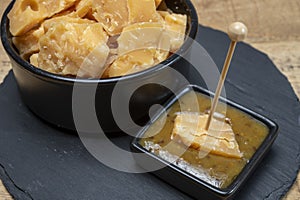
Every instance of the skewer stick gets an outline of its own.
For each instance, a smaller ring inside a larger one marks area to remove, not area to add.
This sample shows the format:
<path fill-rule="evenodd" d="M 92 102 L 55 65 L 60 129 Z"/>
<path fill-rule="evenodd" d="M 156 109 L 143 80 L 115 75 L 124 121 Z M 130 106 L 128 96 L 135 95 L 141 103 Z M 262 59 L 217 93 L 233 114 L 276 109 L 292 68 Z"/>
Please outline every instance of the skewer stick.
<path fill-rule="evenodd" d="M 235 22 L 230 25 L 228 29 L 228 35 L 231 40 L 226 59 L 223 68 L 219 81 L 216 91 L 211 108 L 208 119 L 206 123 L 205 130 L 208 131 L 214 114 L 216 110 L 216 109 L 219 99 L 228 71 L 235 49 L 237 42 L 242 41 L 246 38 L 248 31 L 247 27 L 242 23 L 240 22 Z"/>

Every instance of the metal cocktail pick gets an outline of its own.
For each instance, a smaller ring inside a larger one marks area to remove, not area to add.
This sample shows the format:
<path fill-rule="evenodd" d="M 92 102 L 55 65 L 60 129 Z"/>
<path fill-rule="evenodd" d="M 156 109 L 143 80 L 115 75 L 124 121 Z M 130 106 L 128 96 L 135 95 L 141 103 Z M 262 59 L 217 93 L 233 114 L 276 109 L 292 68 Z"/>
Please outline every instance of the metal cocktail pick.
<path fill-rule="evenodd" d="M 248 31 L 247 27 L 242 23 L 240 22 L 236 22 L 231 24 L 228 28 L 228 35 L 231 40 L 231 42 L 228 51 L 227 57 L 226 57 L 222 72 L 219 81 L 215 94 L 211 108 L 208 119 L 206 123 L 205 130 L 208 131 L 214 114 L 216 110 L 216 109 L 219 99 L 227 74 L 235 49 L 237 42 L 242 41 L 246 38 Z"/>

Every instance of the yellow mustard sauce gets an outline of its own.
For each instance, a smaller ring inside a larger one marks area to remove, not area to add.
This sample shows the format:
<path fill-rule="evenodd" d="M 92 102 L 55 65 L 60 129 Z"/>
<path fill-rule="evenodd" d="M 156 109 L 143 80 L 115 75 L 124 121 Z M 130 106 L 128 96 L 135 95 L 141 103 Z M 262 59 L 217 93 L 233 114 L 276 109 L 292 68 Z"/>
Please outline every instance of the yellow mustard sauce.
<path fill-rule="evenodd" d="M 211 99 L 204 94 L 196 93 L 196 97 L 198 102 L 196 106 L 191 104 L 194 93 L 190 92 L 181 97 L 181 103 L 177 102 L 167 111 L 166 122 L 161 130 L 157 134 L 153 136 L 153 130 L 160 126 L 161 120 L 159 119 L 154 122 L 146 132 L 143 139 L 140 140 L 140 144 L 148 150 L 158 155 L 164 155 L 163 159 L 169 156 L 175 155 L 181 157 L 174 164 L 203 180 L 219 188 L 226 188 L 231 184 L 247 163 L 267 136 L 269 130 L 267 126 L 249 115 L 237 109 L 230 106 L 227 106 L 223 103 L 219 103 L 218 110 L 228 118 L 230 119 L 233 131 L 240 150 L 243 154 L 242 159 L 231 158 L 210 154 L 210 153 L 203 158 L 199 156 L 199 151 L 191 148 L 188 148 L 182 144 L 176 142 L 172 142 L 171 136 L 174 125 L 174 121 L 177 112 L 184 112 L 184 111 L 205 113 L 210 109 Z M 156 145 L 155 151 L 151 146 Z M 183 107 L 189 110 L 182 110 L 181 107 Z M 181 156 L 181 152 L 185 151 Z M 167 151 L 162 153 L 161 151 Z M 158 146 L 162 149 L 156 147 Z"/>

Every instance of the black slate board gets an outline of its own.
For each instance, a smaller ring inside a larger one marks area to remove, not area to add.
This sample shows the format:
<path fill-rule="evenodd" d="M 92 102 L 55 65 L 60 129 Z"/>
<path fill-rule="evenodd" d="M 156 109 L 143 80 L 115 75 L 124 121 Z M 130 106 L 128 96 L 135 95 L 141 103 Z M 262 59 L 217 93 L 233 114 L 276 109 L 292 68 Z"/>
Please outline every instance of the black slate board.
<path fill-rule="evenodd" d="M 78 137 L 56 129 L 41 121 L 33 115 L 21 101 L 13 74 L 11 71 L 0 88 L 0 177 L 15 199 L 141 199 L 190 199 L 187 195 L 183 194 L 150 174 L 126 174 L 111 169 L 98 162 L 85 150 Z M 300 105 L 288 81 L 277 69 L 267 56 L 246 44 L 240 43 L 237 49 L 239 56 L 234 58 L 226 84 L 226 90 L 228 98 L 270 118 L 276 121 L 280 125 L 279 135 L 270 152 L 247 183 L 246 187 L 239 193 L 236 199 L 280 199 L 288 190 L 295 180 L 300 164 L 300 129 L 299 125 Z M 197 40 L 206 48 L 218 66 L 222 66 L 226 53 L 229 41 L 225 34 L 199 25 L 199 32 Z M 124 136 L 115 138 L 116 142 L 124 143 L 128 142 L 128 138 Z"/>

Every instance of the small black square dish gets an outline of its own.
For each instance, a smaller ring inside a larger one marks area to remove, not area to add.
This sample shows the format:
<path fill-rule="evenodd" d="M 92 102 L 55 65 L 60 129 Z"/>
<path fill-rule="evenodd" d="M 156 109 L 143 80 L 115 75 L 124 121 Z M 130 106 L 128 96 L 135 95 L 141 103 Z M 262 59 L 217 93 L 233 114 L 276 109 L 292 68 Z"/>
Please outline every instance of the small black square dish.
<path fill-rule="evenodd" d="M 197 86 L 189 86 L 164 105 L 164 110 L 158 112 L 146 126 L 141 130 L 131 144 L 132 151 L 144 156 L 134 156 L 138 165 L 147 171 L 153 173 L 166 182 L 172 185 L 187 194 L 197 199 L 232 199 L 245 184 L 247 180 L 271 147 L 277 136 L 278 125 L 271 120 L 240 105 L 221 97 L 217 110 L 214 116 L 214 121 L 220 121 L 232 131 L 222 133 L 216 136 L 210 135 L 198 135 L 192 130 L 199 130 L 199 120 L 204 119 L 198 116 L 207 116 L 210 110 L 212 93 L 204 89 Z M 191 133 L 195 133 L 194 138 L 189 137 Z M 196 129 L 193 125 L 196 119 Z M 188 139 L 193 142 L 187 144 Z M 186 119 L 182 118 L 185 115 Z"/>

